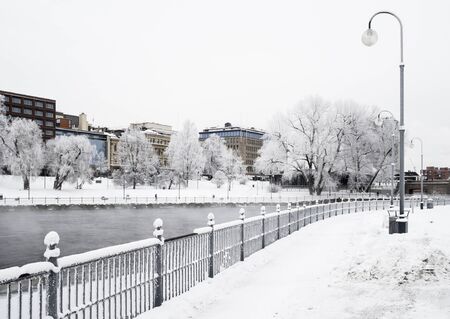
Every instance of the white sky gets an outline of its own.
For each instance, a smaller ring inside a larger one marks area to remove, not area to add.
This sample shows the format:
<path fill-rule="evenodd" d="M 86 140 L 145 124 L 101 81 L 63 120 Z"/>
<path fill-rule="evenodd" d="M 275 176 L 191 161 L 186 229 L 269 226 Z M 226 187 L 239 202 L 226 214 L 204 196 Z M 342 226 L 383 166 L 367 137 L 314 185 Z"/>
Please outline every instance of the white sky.
<path fill-rule="evenodd" d="M 313 0 L 229 0 L 225 1 L 203 0 L 175 1 L 138 0 L 130 1 L 92 0 L 0 0 L 0 89 L 57 99 L 57 110 L 72 114 L 86 112 L 95 125 L 126 126 L 129 122 L 154 121 L 179 127 L 185 119 L 192 119 L 199 128 L 220 125 L 228 121 L 235 124 L 265 128 L 275 113 L 289 109 L 305 96 L 318 94 L 329 100 L 352 99 L 360 103 L 390 110 L 399 118 L 399 38 L 397 22 L 390 16 L 378 16 L 372 25 L 379 35 L 379 42 L 370 49 L 362 45 L 360 38 L 371 15 L 380 10 L 389 10 L 398 14 L 403 21 L 405 30 L 405 120 L 409 137 L 418 136 L 424 140 L 425 165 L 450 166 L 450 111 L 447 106 L 450 99 L 449 73 L 450 69 L 450 0 L 411 1 Z M 420 167 L 418 147 L 414 150 L 407 149 L 406 168 Z"/>

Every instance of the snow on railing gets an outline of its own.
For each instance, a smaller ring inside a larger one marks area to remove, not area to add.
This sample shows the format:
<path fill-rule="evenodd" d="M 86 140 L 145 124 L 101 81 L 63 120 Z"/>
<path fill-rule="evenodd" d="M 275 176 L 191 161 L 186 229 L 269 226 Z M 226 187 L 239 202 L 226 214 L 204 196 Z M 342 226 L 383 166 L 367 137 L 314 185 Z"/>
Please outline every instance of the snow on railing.
<path fill-rule="evenodd" d="M 132 318 L 143 312 L 158 306 L 164 302 L 185 292 L 200 282 L 212 277 L 280 239 L 314 222 L 338 215 L 389 208 L 389 198 L 364 197 L 366 198 L 344 198 L 322 199 L 317 202 L 289 204 L 283 211 L 278 205 L 275 212 L 266 212 L 264 205 L 259 216 L 246 218 L 244 209 L 239 210 L 239 219 L 217 225 L 213 214 L 208 214 L 207 227 L 198 228 L 191 234 L 171 239 L 163 240 L 163 220 L 155 220 L 153 238 L 64 257 L 59 257 L 59 236 L 53 232 L 46 236 L 46 261 L 0 270 L 0 318 L 45 318 L 49 316 L 53 318 Z M 405 203 L 413 208 L 418 205 L 419 200 L 411 199 Z M 447 203 L 435 201 L 435 205 Z"/>

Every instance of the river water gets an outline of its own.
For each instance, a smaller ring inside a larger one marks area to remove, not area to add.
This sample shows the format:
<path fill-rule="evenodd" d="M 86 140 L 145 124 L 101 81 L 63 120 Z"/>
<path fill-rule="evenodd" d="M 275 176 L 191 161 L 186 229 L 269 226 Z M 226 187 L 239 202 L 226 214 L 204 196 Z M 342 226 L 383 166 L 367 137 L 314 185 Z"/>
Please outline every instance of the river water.
<path fill-rule="evenodd" d="M 218 223 L 239 219 L 239 206 L 192 207 L 166 206 L 164 207 L 140 208 L 125 207 L 91 208 L 87 209 L 76 207 L 48 210 L 38 209 L 24 209 L 0 211 L 0 269 L 13 266 L 20 266 L 26 263 L 42 261 L 45 248 L 43 240 L 48 231 L 56 231 L 60 236 L 60 242 L 61 256 L 74 254 L 105 247 L 153 237 L 153 221 L 157 218 L 162 218 L 164 223 L 164 237 L 169 238 L 191 233 L 195 228 L 207 226 L 207 213 L 213 212 Z M 247 217 L 258 215 L 261 207 L 254 205 L 245 207 Z M 276 208 L 267 206 L 267 213 L 272 212 Z"/>

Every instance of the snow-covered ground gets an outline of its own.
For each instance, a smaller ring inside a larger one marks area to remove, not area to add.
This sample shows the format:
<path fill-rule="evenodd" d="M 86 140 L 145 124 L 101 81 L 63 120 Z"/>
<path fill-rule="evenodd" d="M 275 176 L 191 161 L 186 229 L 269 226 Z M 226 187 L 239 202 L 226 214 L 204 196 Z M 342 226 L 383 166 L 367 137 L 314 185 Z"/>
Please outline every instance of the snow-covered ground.
<path fill-rule="evenodd" d="M 432 210 L 418 211 L 411 215 L 408 234 L 388 235 L 387 229 L 383 227 L 386 212 L 369 212 L 340 216 L 310 225 L 289 237 L 279 241 L 211 279 L 200 284 L 182 296 L 173 299 L 137 318 L 141 319 L 161 318 L 206 318 L 210 319 L 229 318 L 375 318 L 450 318 L 450 207 L 442 206 Z"/>
<path fill-rule="evenodd" d="M 0 195 L 11 200 L 0 202 L 0 204 L 18 204 L 13 199 L 21 197 L 19 204 L 43 204 L 43 197 L 47 198 L 46 204 L 56 204 L 56 202 L 50 198 L 58 198 L 62 199 L 70 197 L 74 199 L 71 203 L 79 203 L 82 196 L 86 199 L 82 202 L 86 204 L 95 202 L 88 198 L 96 198 L 95 203 L 103 203 L 99 198 L 103 197 L 109 198 L 105 203 L 123 202 L 123 188 L 113 184 L 111 179 L 102 178 L 96 179 L 102 183 L 83 184 L 83 189 L 76 189 L 74 184 L 65 183 L 60 191 L 52 189 L 53 181 L 53 177 L 39 177 L 32 180 L 31 185 L 30 196 L 38 200 L 27 202 L 28 191 L 23 190 L 22 179 L 17 176 L 0 175 Z M 299 201 L 310 197 L 305 189 L 295 191 L 289 190 L 284 190 L 277 193 L 269 193 L 269 182 L 253 181 L 248 181 L 245 185 L 241 185 L 238 181 L 234 181 L 231 190 L 228 195 L 230 198 L 253 201 L 256 198 L 263 199 L 261 198 L 277 200 L 297 197 Z M 197 186 L 197 181 L 190 181 L 189 186 L 185 188 L 180 189 L 181 202 L 193 202 L 195 196 L 197 202 L 226 201 L 227 197 L 227 184 L 219 188 L 213 183 L 206 180 L 200 180 Z M 140 203 L 155 203 L 155 194 L 157 194 L 159 203 L 176 200 L 179 191 L 177 185 L 173 185 L 171 189 L 157 189 L 152 186 L 139 186 L 134 190 L 130 188 L 125 189 L 125 193 L 130 199 L 132 203 L 136 197 L 141 198 Z M 69 202 L 60 200 L 57 202 L 64 205 Z"/>

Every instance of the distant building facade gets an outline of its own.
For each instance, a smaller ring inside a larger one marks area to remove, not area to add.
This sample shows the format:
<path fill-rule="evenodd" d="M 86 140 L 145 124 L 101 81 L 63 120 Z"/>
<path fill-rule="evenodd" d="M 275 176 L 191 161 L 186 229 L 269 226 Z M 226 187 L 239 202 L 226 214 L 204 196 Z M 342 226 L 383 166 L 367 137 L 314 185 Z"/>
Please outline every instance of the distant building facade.
<path fill-rule="evenodd" d="M 6 114 L 12 117 L 29 119 L 37 123 L 42 131 L 42 136 L 44 140 L 55 138 L 56 116 L 55 118 L 56 108 L 56 100 L 50 99 L 4 91 L 0 91 L 0 95 L 3 95 L 5 98 Z"/>
<path fill-rule="evenodd" d="M 168 159 L 165 152 L 170 142 L 171 136 L 173 133 L 172 127 L 168 125 L 161 124 L 153 122 L 145 122 L 141 123 L 134 123 L 130 124 L 130 128 L 138 129 L 143 131 L 147 139 L 152 145 L 154 149 L 160 160 L 160 164 L 165 168 L 168 164 Z"/>
<path fill-rule="evenodd" d="M 257 174 L 254 167 L 255 160 L 258 156 L 258 152 L 264 143 L 262 138 L 266 132 L 252 128 L 245 128 L 233 126 L 229 123 L 225 123 L 224 127 L 217 127 L 207 128 L 199 133 L 199 140 L 203 141 L 212 135 L 215 134 L 224 139 L 228 148 L 234 150 L 242 159 L 248 175 L 253 175 Z"/>
<path fill-rule="evenodd" d="M 424 169 L 422 173 L 424 177 L 424 179 L 428 181 L 441 180 L 449 180 L 450 178 L 450 168 L 448 167 L 439 167 L 429 166 Z"/>

